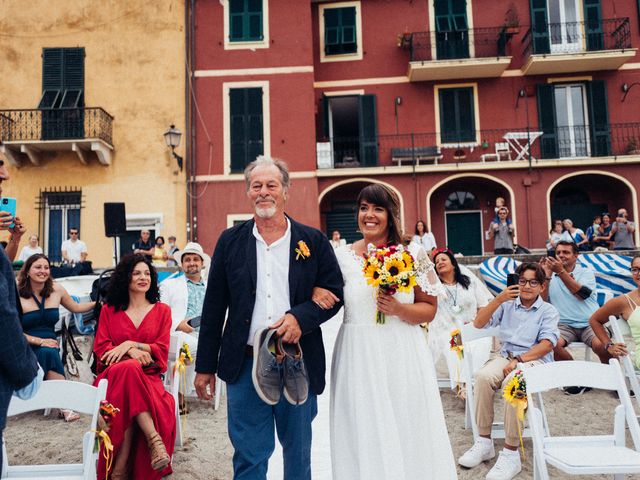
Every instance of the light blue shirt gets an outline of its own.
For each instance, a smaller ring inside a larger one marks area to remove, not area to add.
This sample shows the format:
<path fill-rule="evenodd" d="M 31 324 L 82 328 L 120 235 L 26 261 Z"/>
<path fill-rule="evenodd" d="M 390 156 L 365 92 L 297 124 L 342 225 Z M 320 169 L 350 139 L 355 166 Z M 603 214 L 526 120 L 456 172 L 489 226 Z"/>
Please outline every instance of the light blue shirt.
<path fill-rule="evenodd" d="M 199 282 L 194 282 L 189 279 L 186 279 L 188 294 L 188 299 L 186 317 L 188 319 L 195 317 L 200 316 L 202 312 L 204 298 L 206 290 L 205 284 L 202 280 Z"/>
<path fill-rule="evenodd" d="M 539 296 L 530 308 L 523 306 L 519 297 L 514 300 L 502 303 L 494 313 L 490 321 L 484 328 L 499 326 L 499 333 L 498 337 L 502 344 L 500 354 L 507 358 L 509 351 L 515 356 L 528 352 L 534 345 L 545 339 L 549 341 L 555 346 L 559 337 L 558 322 L 559 316 L 557 310 Z M 550 352 L 539 360 L 546 363 L 553 361 L 553 352 Z"/>
<path fill-rule="evenodd" d="M 574 270 L 570 274 L 578 283 L 591 289 L 591 294 L 587 299 L 583 300 L 576 297 L 571 293 L 562 280 L 554 273 L 550 282 L 549 289 L 549 302 L 558 310 L 560 317 L 560 323 L 565 324 L 571 327 L 581 329 L 589 326 L 589 319 L 598 308 L 596 289 L 596 280 L 593 271 L 576 264 Z"/>

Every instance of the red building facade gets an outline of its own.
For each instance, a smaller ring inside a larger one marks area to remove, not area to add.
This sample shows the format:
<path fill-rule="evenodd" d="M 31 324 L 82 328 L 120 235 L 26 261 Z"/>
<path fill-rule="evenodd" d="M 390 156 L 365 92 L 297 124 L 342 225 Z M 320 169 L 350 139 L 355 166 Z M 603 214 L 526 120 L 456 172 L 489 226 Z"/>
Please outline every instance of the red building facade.
<path fill-rule="evenodd" d="M 194 220 L 198 241 L 211 248 L 224 228 L 252 216 L 241 170 L 260 153 L 286 160 L 293 177 L 288 212 L 296 219 L 329 232 L 337 228 L 349 241 L 358 237 L 355 219 L 355 196 L 368 183 L 385 183 L 401 196 L 404 230 L 410 233 L 421 218 L 434 233 L 438 243 L 468 255 L 493 251 L 484 233 L 494 216 L 495 198 L 504 197 L 515 224 L 519 244 L 543 248 L 553 218 L 571 218 L 577 226 L 585 230 L 595 214 L 625 207 L 634 221 L 639 217 L 636 185 L 640 184 L 640 103 L 639 14 L 637 1 L 606 2 L 599 0 L 515 0 L 511 3 L 470 0 L 362 0 L 356 1 L 232 0 L 194 2 L 193 120 L 195 170 L 192 183 Z"/>

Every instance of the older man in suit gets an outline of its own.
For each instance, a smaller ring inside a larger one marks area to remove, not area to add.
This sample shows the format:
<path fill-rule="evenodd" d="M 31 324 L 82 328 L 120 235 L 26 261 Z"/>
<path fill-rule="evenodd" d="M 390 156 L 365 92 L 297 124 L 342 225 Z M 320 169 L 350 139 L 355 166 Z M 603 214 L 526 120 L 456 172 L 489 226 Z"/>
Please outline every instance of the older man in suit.
<path fill-rule="evenodd" d="M 6 423 L 6 417 L 8 408 L 13 392 L 30 384 L 36 377 L 38 370 L 37 360 L 32 350 L 27 343 L 21 327 L 18 310 L 20 304 L 17 295 L 15 279 L 11 265 L 2 247 L 0 247 L 0 438 Z M 9 226 L 14 222 L 13 217 L 6 212 L 0 212 L 0 230 L 9 230 Z M 2 183 L 10 178 L 4 161 L 0 159 L 0 197 L 2 192 Z M 2 452 L 0 448 L 0 475 L 2 466 Z"/>
<path fill-rule="evenodd" d="M 332 317 L 341 306 L 341 300 L 332 308 L 325 310 L 311 300 L 315 286 L 330 290 L 337 298 L 342 299 L 343 281 L 333 250 L 323 232 L 298 223 L 284 213 L 289 190 L 289 173 L 284 162 L 264 157 L 259 157 L 245 169 L 247 195 L 255 213 L 253 219 L 223 232 L 215 249 L 204 303 L 196 366 L 196 389 L 200 397 L 210 399 L 214 391 L 216 373 L 227 385 L 229 435 L 235 450 L 233 461 L 235 480 L 266 479 L 268 461 L 274 449 L 274 425 L 283 448 L 285 480 L 310 480 L 311 423 L 317 412 L 317 396 L 325 388 L 325 355 L 320 324 Z M 285 343 L 299 343 L 303 351 L 309 382 L 308 400 L 300 405 L 292 405 L 282 399 L 273 406 L 263 401 L 252 385 L 253 350 L 260 347 L 254 344 L 254 334 L 265 328 L 274 328 Z M 225 313 L 228 307 L 228 317 L 225 325 Z"/>

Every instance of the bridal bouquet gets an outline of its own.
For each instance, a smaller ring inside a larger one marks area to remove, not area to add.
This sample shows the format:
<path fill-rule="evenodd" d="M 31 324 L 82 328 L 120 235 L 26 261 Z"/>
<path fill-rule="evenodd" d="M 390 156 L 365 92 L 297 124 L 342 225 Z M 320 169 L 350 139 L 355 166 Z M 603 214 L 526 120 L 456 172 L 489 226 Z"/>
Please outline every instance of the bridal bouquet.
<path fill-rule="evenodd" d="M 380 292 L 393 295 L 397 292 L 403 292 L 408 293 L 417 285 L 415 263 L 411 254 L 401 245 L 393 245 L 386 247 L 376 247 L 370 244 L 366 256 L 363 271 L 368 284 L 374 287 L 376 295 Z M 385 314 L 377 310 L 376 315 L 376 324 L 385 324 Z"/>

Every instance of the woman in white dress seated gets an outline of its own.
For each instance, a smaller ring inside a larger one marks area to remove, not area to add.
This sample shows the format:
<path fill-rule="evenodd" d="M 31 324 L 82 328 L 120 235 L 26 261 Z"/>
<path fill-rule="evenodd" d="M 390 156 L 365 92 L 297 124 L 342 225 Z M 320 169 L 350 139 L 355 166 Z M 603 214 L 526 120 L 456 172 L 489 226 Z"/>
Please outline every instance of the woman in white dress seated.
<path fill-rule="evenodd" d="M 409 248 L 414 258 L 425 267 L 417 279 L 418 285 L 409 293 L 397 293 L 393 296 L 381 293 L 376 297 L 373 287 L 368 285 L 363 272 L 364 258 L 369 244 L 376 246 L 396 245 L 401 243 L 399 201 L 394 192 L 378 183 L 364 188 L 358 196 L 358 226 L 364 237 L 350 246 L 339 248 L 336 253 L 345 282 L 344 297 L 344 320 L 335 343 L 331 377 L 331 454 L 334 480 L 448 480 L 457 478 L 456 470 L 445 422 L 433 363 L 419 325 L 433 319 L 437 306 L 436 296 L 442 287 L 424 250 L 413 243 Z M 322 290 L 314 294 L 314 301 L 326 307 L 334 300 Z M 385 324 L 376 324 L 376 311 L 385 313 Z"/>
<path fill-rule="evenodd" d="M 434 320 L 428 325 L 428 345 L 435 364 L 441 356 L 445 357 L 449 373 L 451 388 L 461 387 L 460 380 L 463 376 L 463 370 L 464 366 L 457 353 L 450 349 L 451 332 L 474 320 L 479 309 L 484 307 L 494 298 L 481 281 L 470 271 L 459 264 L 451 251 L 447 249 L 436 249 L 433 253 L 433 259 L 438 276 L 444 287 L 438 298 L 438 307 Z M 465 345 L 465 353 L 470 352 L 473 361 L 474 371 L 479 368 L 489 359 L 492 342 L 492 337 L 486 337 Z M 460 389 L 460 396 L 465 397 L 465 389 Z"/>

